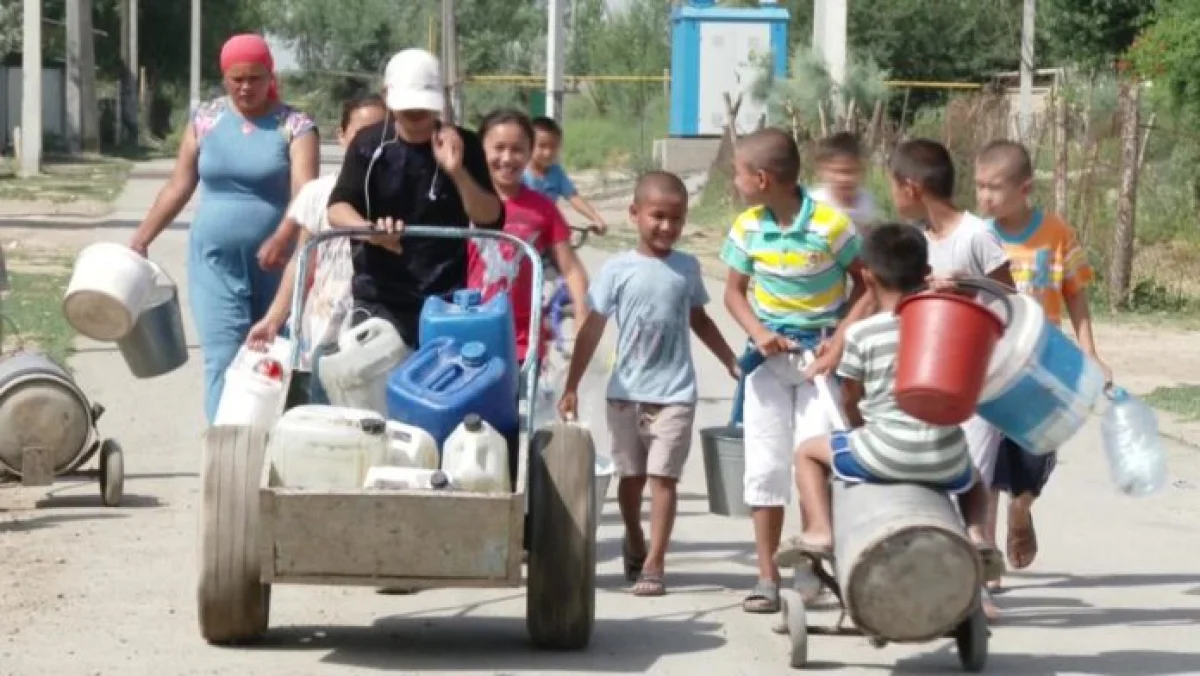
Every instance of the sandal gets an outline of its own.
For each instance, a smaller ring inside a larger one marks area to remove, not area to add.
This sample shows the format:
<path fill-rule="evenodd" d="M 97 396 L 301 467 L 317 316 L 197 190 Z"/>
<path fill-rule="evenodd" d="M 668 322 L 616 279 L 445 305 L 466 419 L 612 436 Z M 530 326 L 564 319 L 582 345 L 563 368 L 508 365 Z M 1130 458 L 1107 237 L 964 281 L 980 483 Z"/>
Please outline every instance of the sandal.
<path fill-rule="evenodd" d="M 991 594 L 985 586 L 981 591 L 980 604 L 981 608 L 990 625 L 1000 619 L 1000 611 L 994 602 Z"/>
<path fill-rule="evenodd" d="M 833 556 L 832 546 L 809 542 L 800 537 L 791 537 L 782 541 L 773 558 L 776 565 L 782 568 L 791 568 L 807 562 L 832 561 Z"/>
<path fill-rule="evenodd" d="M 632 595 L 639 597 L 653 597 L 664 596 L 667 592 L 661 575 L 652 573 L 641 573 L 637 579 L 632 589 Z"/>
<path fill-rule="evenodd" d="M 1003 556 L 999 550 L 990 546 L 982 545 L 977 547 L 981 560 L 984 580 L 989 583 L 994 582 L 998 582 L 1007 572 Z"/>
<path fill-rule="evenodd" d="M 760 580 L 744 600 L 742 605 L 744 612 L 755 614 L 771 614 L 780 612 L 780 597 L 778 584 L 770 580 Z"/>
<path fill-rule="evenodd" d="M 622 551 L 624 572 L 626 580 L 632 583 L 636 583 L 640 578 L 646 557 L 645 553 L 638 555 L 631 553 L 628 537 L 623 540 Z"/>
<path fill-rule="evenodd" d="M 1013 568 L 1019 570 L 1026 568 L 1033 563 L 1038 552 L 1038 542 L 1031 511 L 1017 500 L 1010 501 L 1008 516 L 1008 533 L 1006 547 L 1009 561 Z"/>

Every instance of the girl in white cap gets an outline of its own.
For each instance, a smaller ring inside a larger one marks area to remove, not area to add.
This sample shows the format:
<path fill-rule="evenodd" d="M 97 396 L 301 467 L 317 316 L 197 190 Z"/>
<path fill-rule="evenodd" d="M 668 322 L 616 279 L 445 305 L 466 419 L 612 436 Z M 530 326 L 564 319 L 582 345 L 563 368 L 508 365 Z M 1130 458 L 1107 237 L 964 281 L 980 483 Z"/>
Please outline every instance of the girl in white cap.
<path fill-rule="evenodd" d="M 382 123 L 362 129 L 347 148 L 341 173 L 330 197 L 328 217 L 331 227 L 361 227 L 365 222 L 375 223 L 384 232 L 354 246 L 354 280 L 352 286 L 357 318 L 379 316 L 393 323 L 408 346 L 417 348 L 420 310 L 427 296 L 447 294 L 466 285 L 468 259 L 466 241 L 425 238 L 401 242 L 404 224 L 411 224 L 498 229 L 504 224 L 503 207 L 492 184 L 481 142 L 476 134 L 438 119 L 445 104 L 439 59 L 423 49 L 407 49 L 392 57 L 385 68 L 384 95 L 389 113 Z"/>

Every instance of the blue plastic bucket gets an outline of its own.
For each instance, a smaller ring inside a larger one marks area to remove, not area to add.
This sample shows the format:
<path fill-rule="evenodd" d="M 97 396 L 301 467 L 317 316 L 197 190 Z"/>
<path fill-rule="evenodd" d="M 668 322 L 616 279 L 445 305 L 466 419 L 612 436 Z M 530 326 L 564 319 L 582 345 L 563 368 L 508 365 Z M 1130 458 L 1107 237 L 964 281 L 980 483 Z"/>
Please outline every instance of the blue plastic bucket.
<path fill-rule="evenodd" d="M 1080 430 L 1101 398 L 1105 385 L 1103 372 L 1097 364 L 1086 356 L 1059 328 L 1049 321 L 1037 301 L 1026 295 L 1010 297 L 1013 313 L 1010 324 L 994 351 L 989 364 L 988 375 L 977 410 L 978 414 L 1027 451 L 1039 455 L 1058 450 Z"/>

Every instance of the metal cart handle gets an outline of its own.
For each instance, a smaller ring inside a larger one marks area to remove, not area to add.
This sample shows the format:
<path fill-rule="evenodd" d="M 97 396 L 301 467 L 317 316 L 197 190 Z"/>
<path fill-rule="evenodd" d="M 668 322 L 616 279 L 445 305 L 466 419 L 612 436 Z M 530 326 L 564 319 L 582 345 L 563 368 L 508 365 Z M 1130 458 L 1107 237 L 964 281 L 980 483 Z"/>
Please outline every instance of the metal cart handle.
<path fill-rule="evenodd" d="M 533 273 L 531 296 L 531 310 L 529 332 L 530 340 L 521 374 L 526 383 L 526 390 L 530 402 L 536 401 L 542 315 L 542 303 L 544 276 L 544 264 L 538 252 L 529 242 L 502 231 L 442 226 L 410 225 L 404 227 L 402 234 L 403 238 L 486 239 L 507 242 L 518 247 L 531 262 Z M 291 314 L 289 320 L 292 338 L 291 369 L 296 370 L 299 366 L 303 324 L 301 320 L 309 260 L 316 246 L 324 242 L 343 237 L 368 237 L 381 234 L 381 229 L 369 224 L 362 227 L 348 228 L 331 228 L 311 236 L 301 248 L 297 261 L 297 271 L 292 291 Z"/>

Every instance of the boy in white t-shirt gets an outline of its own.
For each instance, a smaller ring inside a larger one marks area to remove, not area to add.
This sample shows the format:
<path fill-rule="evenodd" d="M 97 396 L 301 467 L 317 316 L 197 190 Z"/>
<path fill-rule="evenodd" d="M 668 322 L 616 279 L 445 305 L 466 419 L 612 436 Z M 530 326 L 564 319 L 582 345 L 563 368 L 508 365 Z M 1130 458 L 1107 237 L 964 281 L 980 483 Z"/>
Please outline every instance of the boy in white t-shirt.
<path fill-rule="evenodd" d="M 915 139 L 903 143 L 894 151 L 889 166 L 891 195 L 900 216 L 923 224 L 929 245 L 929 265 L 933 272 L 931 287 L 951 287 L 953 278 L 986 277 L 1011 289 L 1015 288 L 1006 251 L 1000 240 L 984 220 L 955 206 L 953 200 L 955 173 L 953 162 L 948 150 L 941 143 L 925 139 Z M 1003 437 L 999 431 L 976 415 L 963 424 L 970 452 L 985 485 L 989 487 L 987 518 L 984 525 L 984 534 L 989 547 L 996 548 L 996 494 L 991 490 L 999 447 Z M 997 612 L 985 588 L 984 611 L 993 618 Z"/>
<path fill-rule="evenodd" d="M 335 340 L 353 303 L 350 293 L 353 271 L 348 238 L 337 238 L 320 244 L 307 275 L 307 298 L 301 319 L 302 330 L 301 369 L 308 370 L 316 348 Z M 251 349 L 265 350 L 280 332 L 290 316 L 292 296 L 300 251 L 310 237 L 329 228 L 327 217 L 329 197 L 338 177 L 336 173 L 316 178 L 303 186 L 291 203 L 285 218 L 301 226 L 296 249 L 284 272 L 278 293 L 266 315 L 248 333 L 247 344 Z M 345 101 L 338 136 L 340 145 L 344 148 L 361 129 L 384 122 L 386 106 L 377 94 Z M 314 382 L 314 396 L 317 401 L 324 397 Z"/>
<path fill-rule="evenodd" d="M 857 136 L 848 132 L 839 132 L 823 139 L 818 144 L 816 158 L 818 185 L 810 191 L 810 196 L 814 199 L 831 205 L 845 213 L 860 231 L 878 222 L 879 216 L 875 202 L 870 193 L 862 187 L 864 165 L 861 147 Z"/>

